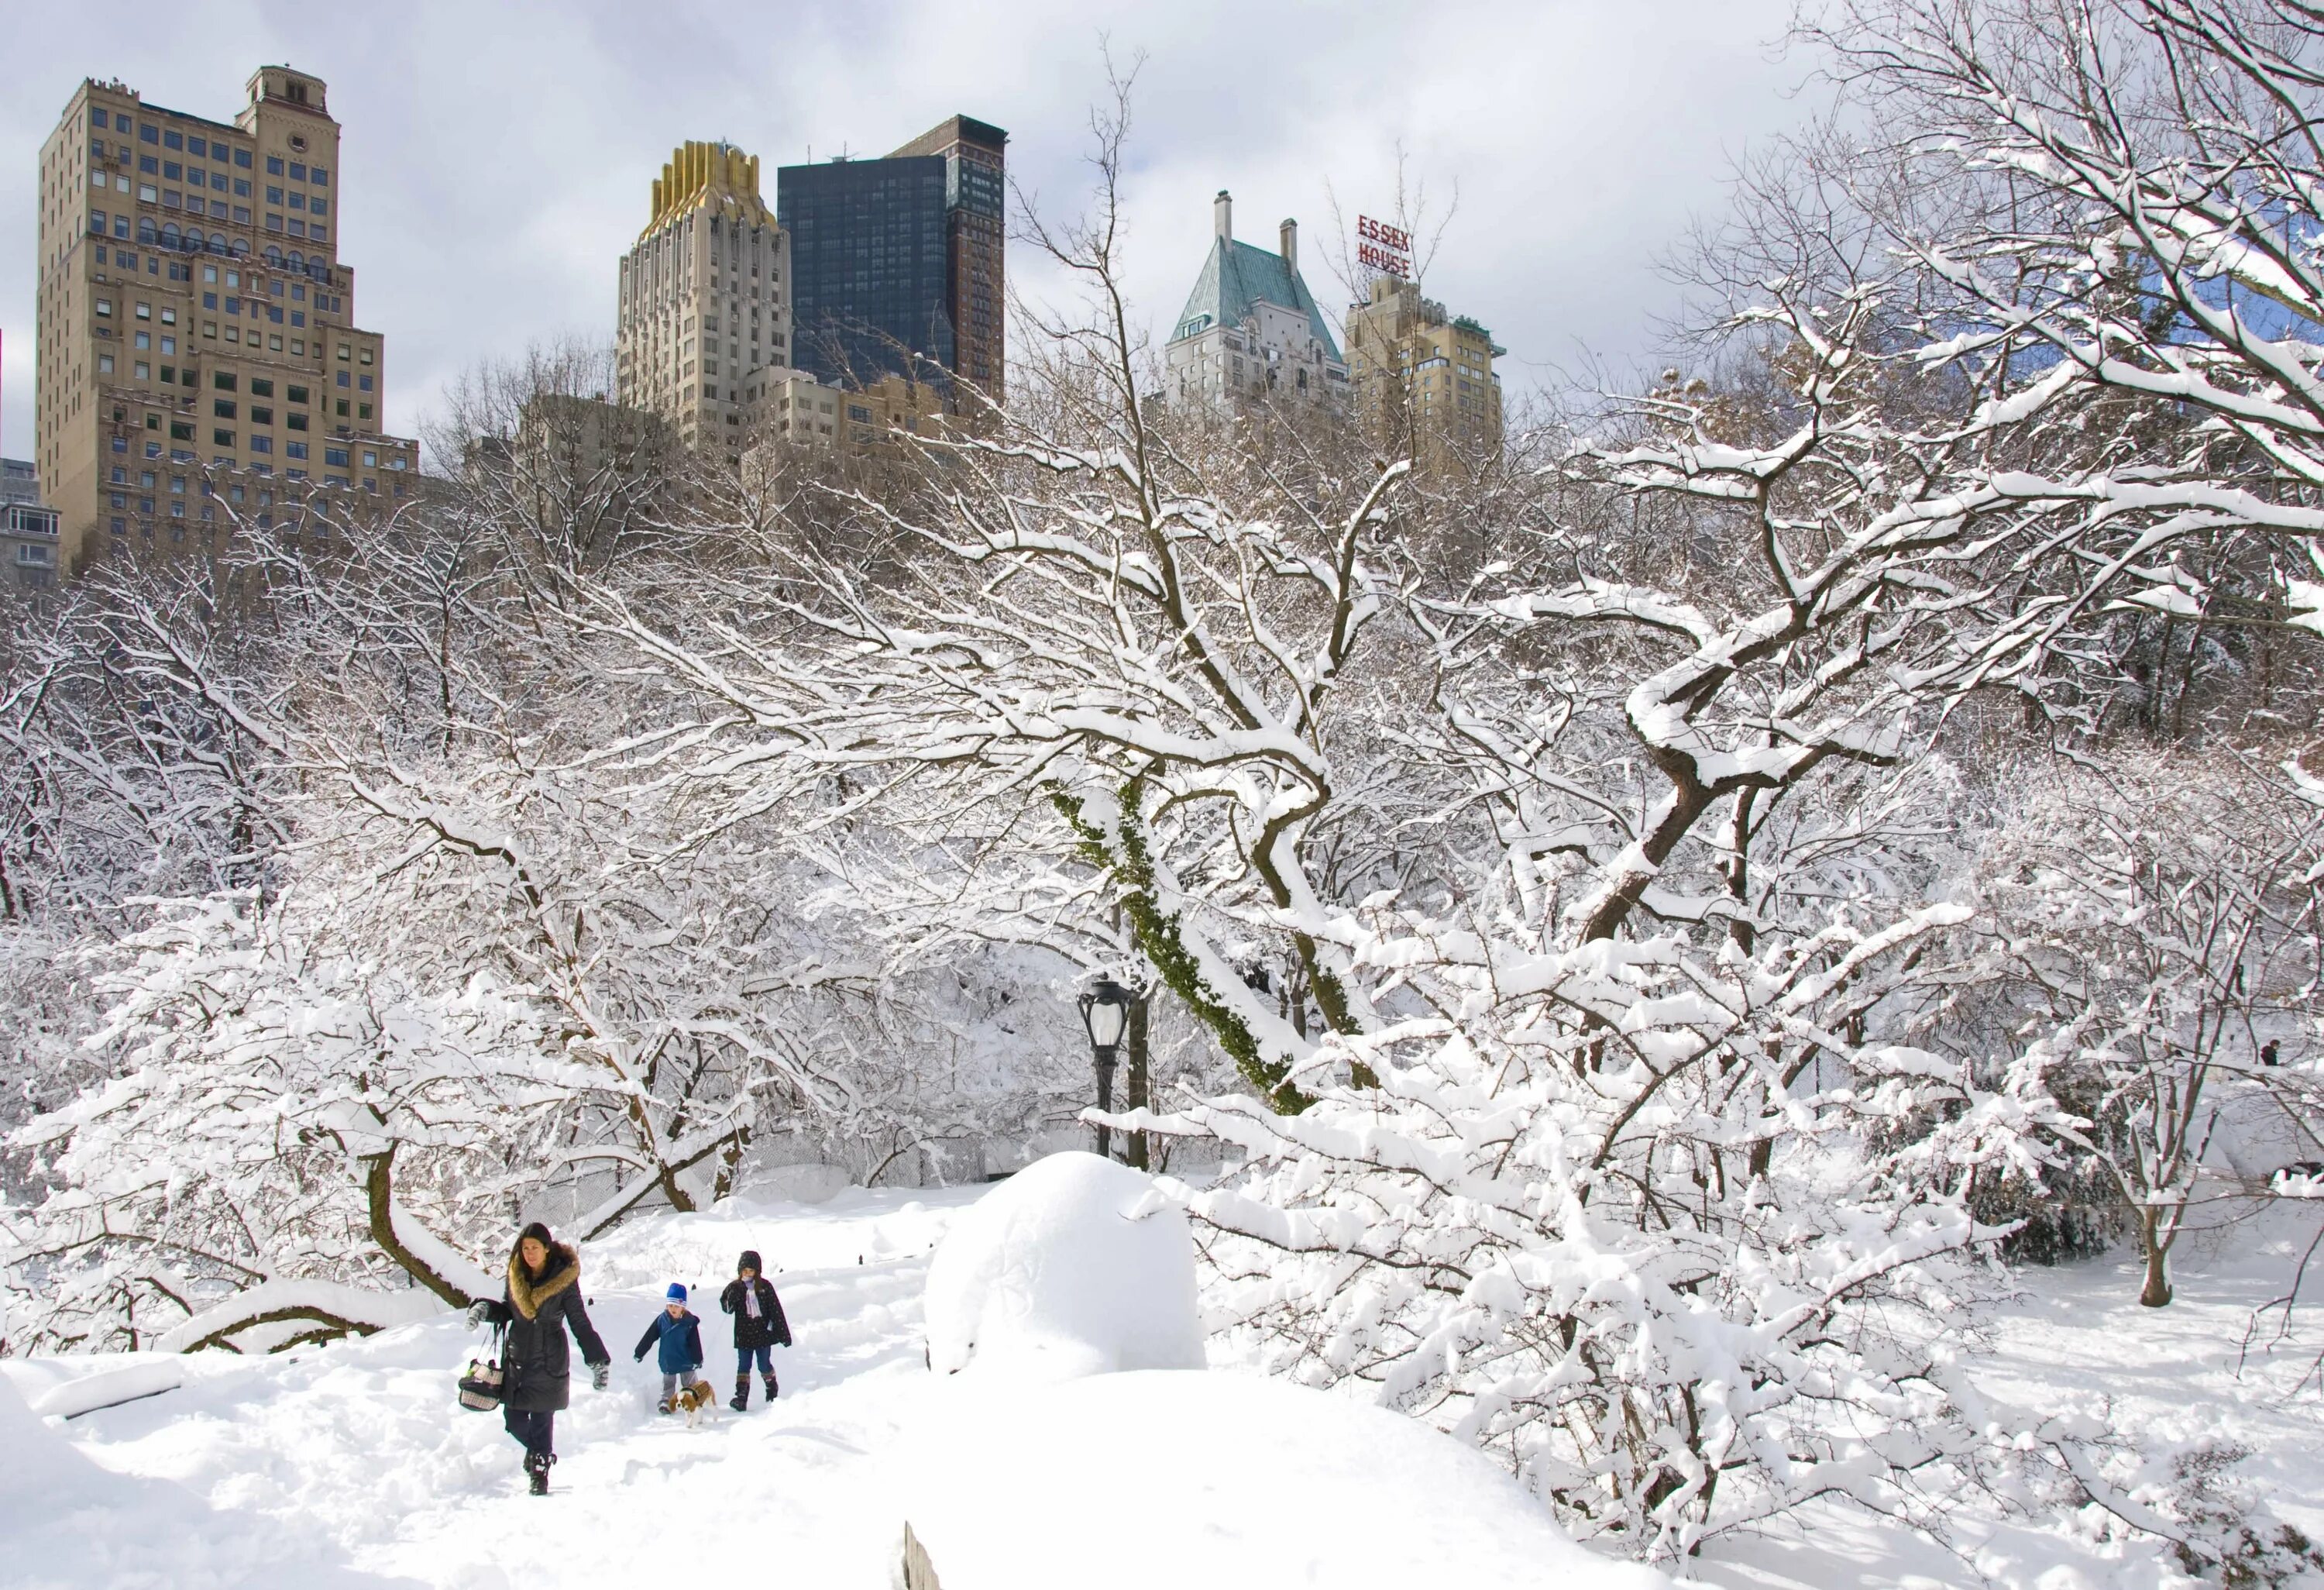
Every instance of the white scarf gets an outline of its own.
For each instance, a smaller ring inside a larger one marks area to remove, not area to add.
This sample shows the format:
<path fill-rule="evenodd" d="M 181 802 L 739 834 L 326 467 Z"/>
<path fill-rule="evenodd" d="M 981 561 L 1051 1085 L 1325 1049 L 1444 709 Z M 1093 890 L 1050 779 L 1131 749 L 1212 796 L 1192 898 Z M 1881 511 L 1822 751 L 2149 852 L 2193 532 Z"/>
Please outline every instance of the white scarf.
<path fill-rule="evenodd" d="M 754 1319 L 760 1317 L 760 1309 L 756 1293 L 757 1280 L 755 1277 L 744 1282 L 745 1291 L 744 1295 L 746 1316 Z"/>

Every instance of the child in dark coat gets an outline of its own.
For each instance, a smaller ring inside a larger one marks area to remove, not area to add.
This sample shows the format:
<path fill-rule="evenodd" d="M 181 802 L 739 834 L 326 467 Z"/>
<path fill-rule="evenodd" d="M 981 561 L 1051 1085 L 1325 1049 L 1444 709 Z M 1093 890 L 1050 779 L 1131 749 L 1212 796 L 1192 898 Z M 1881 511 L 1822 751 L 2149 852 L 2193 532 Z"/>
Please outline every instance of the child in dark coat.
<path fill-rule="evenodd" d="M 658 1345 L 658 1361 L 663 1388 L 659 1409 L 665 1415 L 676 1410 L 680 1387 L 691 1388 L 698 1378 L 696 1372 L 706 1360 L 698 1329 L 699 1320 L 687 1308 L 687 1290 L 682 1284 L 674 1282 L 668 1288 L 665 1309 L 654 1317 L 635 1348 L 633 1358 L 641 1362 L 648 1350 Z"/>
<path fill-rule="evenodd" d="M 771 1345 L 792 1345 L 792 1338 L 776 1291 L 763 1274 L 759 1253 L 746 1250 L 741 1256 L 737 1278 L 724 1288 L 720 1301 L 722 1309 L 734 1317 L 733 1339 L 738 1356 L 737 1385 L 730 1406 L 738 1411 L 747 1410 L 752 1364 L 754 1357 L 764 1382 L 766 1400 L 771 1404 L 779 1390 L 770 1355 Z"/>

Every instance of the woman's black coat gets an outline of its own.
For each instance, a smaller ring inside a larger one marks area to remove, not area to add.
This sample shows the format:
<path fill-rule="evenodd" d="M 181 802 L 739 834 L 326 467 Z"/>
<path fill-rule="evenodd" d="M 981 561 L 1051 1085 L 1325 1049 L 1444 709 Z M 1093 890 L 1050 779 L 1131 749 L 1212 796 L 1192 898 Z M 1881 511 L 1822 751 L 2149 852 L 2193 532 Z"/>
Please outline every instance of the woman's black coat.
<path fill-rule="evenodd" d="M 510 1256 L 503 1299 L 492 1305 L 487 1317 L 508 1329 L 503 1355 L 504 1406 L 521 1411 L 557 1411 L 569 1405 L 571 1372 L 567 1330 L 580 1346 L 586 1364 L 610 1364 L 610 1355 L 587 1317 L 579 1285 L 577 1254 L 564 1243 L 554 1243 L 540 1274 L 528 1273 L 519 1252 Z"/>
<path fill-rule="evenodd" d="M 744 1308 L 744 1281 L 739 1277 L 727 1284 L 720 1298 L 720 1308 L 734 1317 L 734 1346 L 739 1350 L 773 1345 L 792 1345 L 791 1334 L 773 1286 L 762 1274 L 747 1283 L 757 1290 L 760 1317 L 752 1318 Z"/>

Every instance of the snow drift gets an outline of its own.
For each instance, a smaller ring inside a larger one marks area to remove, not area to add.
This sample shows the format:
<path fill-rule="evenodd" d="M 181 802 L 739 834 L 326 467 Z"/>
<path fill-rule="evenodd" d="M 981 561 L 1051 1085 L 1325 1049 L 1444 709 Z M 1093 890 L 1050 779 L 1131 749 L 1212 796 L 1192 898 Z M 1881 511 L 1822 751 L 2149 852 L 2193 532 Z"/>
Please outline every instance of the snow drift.
<path fill-rule="evenodd" d="M 907 1521 L 945 1590 L 1079 1590 L 1100 1562 L 1111 1590 L 1176 1590 L 1190 1585 L 1331 1585 L 1336 1590 L 1403 1590 L 1452 1585 L 1466 1590 L 1655 1590 L 1670 1583 L 1656 1572 L 1598 1558 L 1567 1539 L 1540 1505 L 1483 1456 L 1407 1417 L 1336 1395 L 1242 1373 L 1150 1372 L 1106 1375 L 1006 1391 L 988 1386 L 958 1386 L 950 1409 L 926 1430 L 900 1479 Z"/>
<path fill-rule="evenodd" d="M 1049 1155 L 1001 1185 L 961 1215 L 931 1262 L 925 1301 L 930 1367 L 944 1374 L 970 1367 L 1034 1380 L 1057 1380 L 1116 1371 L 1202 1368 L 1204 1361 L 1191 1235 L 1182 1212 L 1161 1198 L 1145 1175 L 1084 1151 Z"/>
<path fill-rule="evenodd" d="M 296 1585 L 321 1590 L 383 1590 L 411 1581 L 383 1578 L 335 1565 L 310 1549 L 281 1521 L 251 1514 L 216 1512 L 187 1489 L 165 1481 L 116 1474 L 91 1461 L 33 1412 L 8 1377 L 0 1375 L 0 1539 L 7 1544 L 0 1581 L 14 1590 L 222 1590 L 243 1586 Z"/>

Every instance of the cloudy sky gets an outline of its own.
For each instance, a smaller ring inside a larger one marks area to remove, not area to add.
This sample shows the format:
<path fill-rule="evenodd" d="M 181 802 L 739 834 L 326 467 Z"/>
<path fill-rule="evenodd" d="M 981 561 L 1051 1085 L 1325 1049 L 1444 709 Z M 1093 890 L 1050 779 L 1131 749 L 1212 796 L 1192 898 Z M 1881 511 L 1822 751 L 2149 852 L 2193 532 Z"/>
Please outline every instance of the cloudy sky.
<path fill-rule="evenodd" d="M 1459 205 L 1427 282 L 1433 294 L 1488 324 L 1512 353 L 1501 368 L 1514 387 L 1593 355 L 1620 363 L 1645 353 L 1674 294 L 1655 266 L 1695 216 L 1717 212 L 1733 159 L 1805 115 L 1805 61 L 1779 53 L 1787 0 L 1518 0 L 1513 4 L 1288 4 L 1268 0 L 985 0 L 981 4 L 724 3 L 308 5 L 288 0 L 90 5 L 0 0 L 6 90 L 0 94 L 1 450 L 32 455 L 38 148 L 82 77 L 118 78 L 166 107 L 230 120 L 257 64 L 285 61 L 325 78 L 343 134 L 339 257 L 355 268 L 357 320 L 388 336 L 390 429 L 410 434 L 462 366 L 566 333 L 611 338 L 616 262 L 647 218 L 650 181 L 678 141 L 724 138 L 763 157 L 772 202 L 772 167 L 842 153 L 882 153 L 956 111 L 1007 127 L 1012 177 L 1047 210 L 1066 212 L 1085 199 L 1088 106 L 1103 93 L 1102 45 L 1123 60 L 1142 51 L 1129 188 L 1132 287 L 1146 324 L 1167 330 L 1201 264 L 1216 189 L 1233 190 L 1238 236 L 1270 246 L 1282 216 L 1300 218 L 1305 273 L 1327 305 L 1345 297 L 1323 268 L 1334 193 L 1346 217 L 1390 205 L 1399 143 L 1412 175 Z M 1012 246 L 1012 282 L 1041 290 L 1030 259 Z"/>

